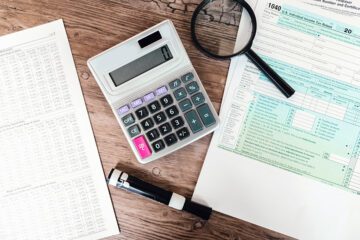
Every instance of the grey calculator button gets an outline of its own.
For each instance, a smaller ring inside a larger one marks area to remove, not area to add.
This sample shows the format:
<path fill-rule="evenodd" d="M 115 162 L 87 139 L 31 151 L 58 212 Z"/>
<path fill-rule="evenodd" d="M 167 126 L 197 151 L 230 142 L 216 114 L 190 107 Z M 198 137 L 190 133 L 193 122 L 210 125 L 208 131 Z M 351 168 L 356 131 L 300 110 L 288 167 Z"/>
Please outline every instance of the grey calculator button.
<path fill-rule="evenodd" d="M 198 116 L 196 112 L 197 111 L 192 110 L 186 113 L 185 112 L 185 117 L 193 133 L 195 133 L 201 131 L 203 128 L 201 121 Z"/>
<path fill-rule="evenodd" d="M 182 140 L 190 136 L 190 133 L 186 127 L 185 127 L 181 129 L 176 132 L 179 139 Z"/>
<path fill-rule="evenodd" d="M 195 106 L 199 105 L 203 103 L 204 103 L 205 99 L 202 93 L 198 93 L 194 95 L 191 97 L 191 99 Z"/>
<path fill-rule="evenodd" d="M 122 120 L 125 126 L 128 126 L 134 123 L 135 121 L 134 117 L 131 113 L 129 114 L 128 114 L 122 118 Z"/>
<path fill-rule="evenodd" d="M 177 117 L 172 120 L 171 119 L 171 123 L 174 129 L 177 129 L 183 126 L 184 125 L 184 121 L 181 116 L 179 116 Z"/>
<path fill-rule="evenodd" d="M 135 111 L 135 113 L 138 119 L 140 120 L 148 116 L 149 114 L 147 109 L 145 108 L 147 107 L 143 107 Z"/>
<path fill-rule="evenodd" d="M 148 105 L 148 107 L 151 113 L 154 113 L 160 110 L 161 108 L 160 103 L 156 100 L 154 101 Z"/>
<path fill-rule="evenodd" d="M 181 77 L 181 80 L 185 83 L 186 83 L 194 79 L 194 77 L 193 73 L 190 72 L 186 74 Z"/>
<path fill-rule="evenodd" d="M 150 118 L 148 118 L 143 121 L 141 123 L 142 126 L 145 131 L 153 127 L 154 125 L 154 123 L 152 119 Z"/>
<path fill-rule="evenodd" d="M 176 106 L 174 105 L 170 107 L 165 110 L 166 113 L 169 118 L 171 118 L 179 114 L 179 112 Z"/>
<path fill-rule="evenodd" d="M 177 138 L 176 138 L 175 134 L 172 133 L 172 134 L 167 135 L 164 139 L 167 146 L 170 146 L 176 143 L 177 142 Z"/>
<path fill-rule="evenodd" d="M 140 130 L 138 125 L 136 125 L 138 124 L 134 125 L 128 128 L 128 132 L 129 132 L 131 138 L 132 138 L 138 135 L 139 133 L 140 135 Z"/>
<path fill-rule="evenodd" d="M 193 81 L 195 82 L 192 82 L 187 85 L 186 84 L 186 89 L 189 94 L 192 94 L 198 91 L 199 90 L 199 86 L 198 86 L 197 82 Z"/>
<path fill-rule="evenodd" d="M 174 89 L 180 86 L 181 84 L 181 83 L 180 79 L 177 79 L 169 83 L 170 88 L 173 89 Z"/>
<path fill-rule="evenodd" d="M 156 139 L 160 136 L 158 130 L 156 129 L 152 129 L 152 130 L 146 133 L 147 137 L 148 137 L 149 141 L 152 141 Z"/>
<path fill-rule="evenodd" d="M 177 89 L 174 93 L 174 97 L 175 95 L 176 100 L 179 100 L 177 101 L 181 100 L 187 96 L 187 94 L 184 88 L 181 88 Z"/>
<path fill-rule="evenodd" d="M 165 107 L 166 107 L 172 104 L 173 103 L 173 99 L 170 94 L 169 94 L 165 96 L 160 99 L 160 101 L 164 108 Z"/>
<path fill-rule="evenodd" d="M 181 101 L 179 104 L 180 107 L 183 112 L 184 112 L 192 108 L 192 104 L 190 100 L 188 99 L 184 99 L 186 100 Z"/>
<path fill-rule="evenodd" d="M 157 124 L 159 124 L 165 121 L 166 119 L 166 117 L 164 113 L 162 112 L 160 112 L 154 115 L 154 119 Z"/>
<path fill-rule="evenodd" d="M 214 124 L 216 121 L 208 105 L 209 104 L 203 104 L 197 108 L 198 114 L 199 114 L 202 121 L 206 127 L 208 127 Z"/>
<path fill-rule="evenodd" d="M 159 127 L 160 133 L 163 135 L 165 135 L 171 132 L 172 130 L 172 129 L 171 125 L 167 122 L 165 123 Z"/>
<path fill-rule="evenodd" d="M 152 146 L 155 152 L 161 151 L 161 150 L 165 148 L 165 144 L 164 144 L 163 140 L 159 140 L 155 142 L 152 144 Z"/>

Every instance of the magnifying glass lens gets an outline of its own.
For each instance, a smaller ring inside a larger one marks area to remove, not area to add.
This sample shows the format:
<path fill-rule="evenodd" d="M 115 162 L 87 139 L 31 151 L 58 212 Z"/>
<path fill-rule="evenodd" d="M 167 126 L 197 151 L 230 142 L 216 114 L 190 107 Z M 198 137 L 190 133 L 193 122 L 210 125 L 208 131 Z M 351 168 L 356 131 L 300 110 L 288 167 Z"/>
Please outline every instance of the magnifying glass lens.
<path fill-rule="evenodd" d="M 222 57 L 230 56 L 240 51 L 249 46 L 248 44 L 251 39 L 251 33 L 253 28 L 251 19 L 247 11 L 238 1 L 230 0 L 212 0 L 204 1 L 197 16 L 196 16 L 194 28 L 194 34 L 200 47 L 211 55 Z"/>

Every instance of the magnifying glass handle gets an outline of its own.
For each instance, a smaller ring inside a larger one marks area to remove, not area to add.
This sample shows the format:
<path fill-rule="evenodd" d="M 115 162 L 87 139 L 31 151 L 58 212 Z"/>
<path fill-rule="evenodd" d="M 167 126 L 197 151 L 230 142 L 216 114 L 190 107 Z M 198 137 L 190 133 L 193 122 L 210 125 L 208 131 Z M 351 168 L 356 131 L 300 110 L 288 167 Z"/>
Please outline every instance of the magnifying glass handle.
<path fill-rule="evenodd" d="M 295 92 L 295 90 L 284 80 L 264 61 L 251 49 L 250 49 L 245 53 L 248 58 L 267 76 L 272 83 L 274 83 L 277 88 L 288 98 L 292 96 Z"/>

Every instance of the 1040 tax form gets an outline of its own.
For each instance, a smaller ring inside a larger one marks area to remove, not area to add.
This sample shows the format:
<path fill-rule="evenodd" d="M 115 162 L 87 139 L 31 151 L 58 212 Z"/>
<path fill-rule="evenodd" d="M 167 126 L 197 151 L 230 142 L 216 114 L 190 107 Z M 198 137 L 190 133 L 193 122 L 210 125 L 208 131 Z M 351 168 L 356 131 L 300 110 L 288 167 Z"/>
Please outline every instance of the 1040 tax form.
<path fill-rule="evenodd" d="M 360 219 L 360 26 L 353 25 L 360 19 L 337 15 L 297 1 L 285 1 L 277 0 L 270 3 L 266 1 L 251 1 L 258 21 L 258 30 L 253 46 L 254 50 L 297 90 L 293 97 L 286 99 L 246 57 L 238 57 L 232 60 L 220 115 L 222 121 L 220 129 L 214 134 L 194 195 L 194 200 L 208 204 L 216 210 L 289 235 L 300 239 L 358 239 L 360 235 L 358 224 Z"/>

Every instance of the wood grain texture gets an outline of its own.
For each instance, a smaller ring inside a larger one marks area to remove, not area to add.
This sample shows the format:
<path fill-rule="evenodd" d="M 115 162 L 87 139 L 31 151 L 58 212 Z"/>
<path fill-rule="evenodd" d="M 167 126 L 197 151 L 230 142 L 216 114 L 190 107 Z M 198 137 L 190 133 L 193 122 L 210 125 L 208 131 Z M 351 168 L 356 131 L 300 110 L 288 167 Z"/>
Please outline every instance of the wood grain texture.
<path fill-rule="evenodd" d="M 0 0 L 0 36 L 61 18 L 64 20 L 81 85 L 103 165 L 106 174 L 115 166 L 149 182 L 179 193 L 191 198 L 210 140 L 210 135 L 167 157 L 145 165 L 139 164 L 134 157 L 122 132 L 105 99 L 86 65 L 87 59 L 165 19 L 171 19 L 174 23 L 189 55 L 211 99 L 218 111 L 221 101 L 229 62 L 210 59 L 201 54 L 192 44 L 190 36 L 190 24 L 191 14 L 200 0 L 113 0 L 109 1 L 93 0 Z M 121 239 L 138 240 L 197 239 L 201 240 L 220 239 L 238 240 L 243 239 L 291 239 L 283 235 L 231 217 L 215 212 L 209 221 L 205 222 L 189 214 L 171 209 L 167 207 L 133 194 L 111 188 L 111 193 L 118 220 L 122 230 L 122 234 L 108 239 Z"/>

